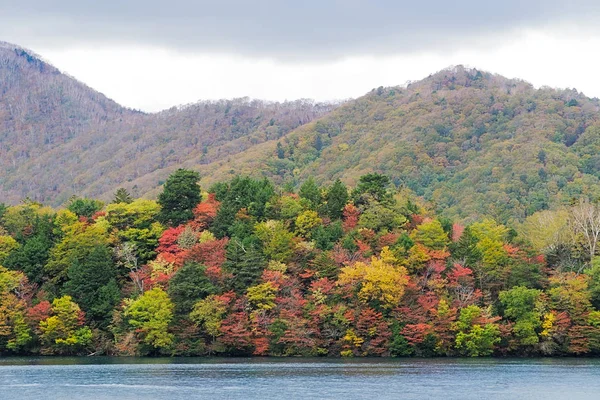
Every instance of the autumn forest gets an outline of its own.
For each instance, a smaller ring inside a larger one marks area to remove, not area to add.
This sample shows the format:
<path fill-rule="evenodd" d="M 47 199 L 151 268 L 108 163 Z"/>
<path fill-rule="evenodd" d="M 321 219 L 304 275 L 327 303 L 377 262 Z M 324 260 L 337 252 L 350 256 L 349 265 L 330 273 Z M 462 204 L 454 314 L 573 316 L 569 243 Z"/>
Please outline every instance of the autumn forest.
<path fill-rule="evenodd" d="M 187 355 L 328 356 L 422 356 L 586 355 L 600 353 L 600 258 L 596 257 L 600 228 L 600 206 L 582 199 L 557 209 L 537 212 L 510 226 L 485 218 L 466 225 L 435 214 L 429 205 L 407 188 L 396 188 L 385 174 L 364 174 L 352 188 L 339 181 L 321 187 L 310 177 L 297 188 L 275 185 L 267 179 L 239 177 L 201 189 L 199 173 L 179 168 L 166 181 L 156 200 L 135 199 L 124 189 L 117 190 L 110 202 L 73 197 L 65 209 L 53 209 L 28 199 L 19 205 L 0 207 L 0 351 L 4 354 L 78 355 Z"/>

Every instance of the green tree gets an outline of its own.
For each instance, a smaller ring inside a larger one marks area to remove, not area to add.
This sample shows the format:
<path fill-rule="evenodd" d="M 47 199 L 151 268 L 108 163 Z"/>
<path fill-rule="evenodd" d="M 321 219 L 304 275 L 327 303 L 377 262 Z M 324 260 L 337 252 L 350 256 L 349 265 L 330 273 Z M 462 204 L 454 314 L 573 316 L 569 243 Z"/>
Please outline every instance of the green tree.
<path fill-rule="evenodd" d="M 67 208 L 67 209 L 75 214 L 79 217 L 91 218 L 96 212 L 100 211 L 104 207 L 104 203 L 98 200 L 86 198 L 82 198 L 72 197 Z"/>
<path fill-rule="evenodd" d="M 157 217 L 159 221 L 165 225 L 173 226 L 177 226 L 194 218 L 193 210 L 201 200 L 201 191 L 198 183 L 200 179 L 199 173 L 194 171 L 182 169 L 179 169 L 171 174 L 164 185 L 163 190 L 158 197 L 158 202 L 161 207 L 160 212 Z"/>
<path fill-rule="evenodd" d="M 332 220 L 336 220 L 341 218 L 343 214 L 343 210 L 349 199 L 348 191 L 346 186 L 342 183 L 340 179 L 337 179 L 334 183 L 328 190 L 325 196 L 325 201 L 324 210 L 325 214 L 331 218 Z"/>
<path fill-rule="evenodd" d="M 261 180 L 257 180 L 247 177 L 237 177 L 228 183 L 223 183 L 216 185 L 211 188 L 211 192 L 215 193 L 216 199 L 221 203 L 219 209 L 211 227 L 211 231 L 219 238 L 227 236 L 235 236 L 234 233 L 236 218 L 240 210 L 244 209 L 244 214 L 254 221 L 259 221 L 264 220 L 267 208 L 267 204 L 275 194 L 274 188 L 271 182 L 266 179 Z"/>
<path fill-rule="evenodd" d="M 388 176 L 376 173 L 372 173 L 360 177 L 357 185 L 352 193 L 352 198 L 357 206 L 367 203 L 369 197 L 379 202 L 383 202 L 391 200 L 391 196 L 387 190 L 391 182 Z"/>
<path fill-rule="evenodd" d="M 52 239 L 43 234 L 38 234 L 28 239 L 22 246 L 10 253 L 4 263 L 5 266 L 12 269 L 18 269 L 24 272 L 27 276 L 30 282 L 38 284 L 42 284 L 44 277 L 44 266 L 48 261 L 51 249 L 53 245 Z"/>
<path fill-rule="evenodd" d="M 585 270 L 585 274 L 589 277 L 588 283 L 591 301 L 593 305 L 596 309 L 600 309 L 600 257 L 593 257 L 590 267 Z"/>
<path fill-rule="evenodd" d="M 484 356 L 488 356 L 492 354 L 496 343 L 500 342 L 500 331 L 498 326 L 492 322 L 493 320 L 486 316 L 483 310 L 477 306 L 473 305 L 461 309 L 459 318 L 455 325 L 458 332 L 456 336 L 456 348 L 460 355 L 473 357 Z"/>
<path fill-rule="evenodd" d="M 308 210 L 303 212 L 295 219 L 296 233 L 302 237 L 310 239 L 312 232 L 316 227 L 321 225 L 323 221 L 318 215 L 317 211 Z"/>
<path fill-rule="evenodd" d="M 247 296 L 248 300 L 253 307 L 260 310 L 269 310 L 275 307 L 275 301 L 277 290 L 275 286 L 271 282 L 268 282 L 247 288 Z"/>
<path fill-rule="evenodd" d="M 23 288 L 26 283 L 26 278 L 22 272 L 14 271 L 10 271 L 5 268 L 0 266 L 0 351 L 6 350 L 16 352 L 25 348 L 32 340 L 32 333 L 26 319 L 27 312 L 25 299 L 19 297 Z"/>
<path fill-rule="evenodd" d="M 524 346 L 528 346 L 537 344 L 539 340 L 538 333 L 541 327 L 543 317 L 541 303 L 541 291 L 520 286 L 521 287 L 514 287 L 509 290 L 500 292 L 499 297 L 501 303 L 504 310 L 504 316 L 514 322 L 513 331 L 520 344 Z"/>
<path fill-rule="evenodd" d="M 322 199 L 321 191 L 319 187 L 316 183 L 313 177 L 309 177 L 301 186 L 299 192 L 300 197 L 309 201 L 313 210 L 317 209 L 321 203 Z"/>
<path fill-rule="evenodd" d="M 215 295 L 211 295 L 206 298 L 197 302 L 194 306 L 192 311 L 190 314 L 190 318 L 193 322 L 202 327 L 207 334 L 211 336 L 213 340 L 221 334 L 221 325 L 223 318 L 226 313 L 227 309 L 226 305 Z"/>
<path fill-rule="evenodd" d="M 450 242 L 447 234 L 444 230 L 439 220 L 435 219 L 428 222 L 424 222 L 416 228 L 411 237 L 414 241 L 419 243 L 430 249 L 437 250 L 442 250 L 446 248 Z"/>
<path fill-rule="evenodd" d="M 108 239 L 106 227 L 98 224 L 88 225 L 77 221 L 75 224 L 66 227 L 63 239 L 52 248 L 49 260 L 44 269 L 53 284 L 60 285 L 67 281 L 69 268 L 76 262 L 84 264 L 87 258 L 94 249 L 99 246 L 108 246 Z"/>
<path fill-rule="evenodd" d="M 118 188 L 114 195 L 114 197 L 112 203 L 116 204 L 123 203 L 128 204 L 134 201 L 130 193 L 124 188 Z"/>
<path fill-rule="evenodd" d="M 294 235 L 288 231 L 282 221 L 270 220 L 269 221 L 257 224 L 255 227 L 255 234 L 261 241 L 263 245 L 263 251 L 265 255 L 271 259 L 282 262 L 286 262 L 293 254 L 293 241 Z"/>
<path fill-rule="evenodd" d="M 71 296 L 64 296 L 56 299 L 52 302 L 52 315 L 46 319 L 40 322 L 41 339 L 43 347 L 42 352 L 48 354 L 77 354 L 82 352 L 92 342 L 92 333 L 89 327 L 83 325 L 83 313 L 77 304 L 73 302 Z"/>
<path fill-rule="evenodd" d="M 368 205 L 364 211 L 361 214 L 359 218 L 358 227 L 371 229 L 377 232 L 384 229 L 391 231 L 392 230 L 402 227 L 407 221 L 406 217 L 393 208 L 380 203 L 375 202 Z"/>
<path fill-rule="evenodd" d="M 173 342 L 173 335 L 168 331 L 170 323 L 173 317 L 173 304 L 166 292 L 159 288 L 155 288 L 147 291 L 137 299 L 131 302 L 125 309 L 124 315 L 129 325 L 135 329 L 141 340 L 144 344 L 158 350 L 170 347 Z"/>
<path fill-rule="evenodd" d="M 103 326 L 107 324 L 114 308 L 120 299 L 120 292 L 117 282 L 117 271 L 112 259 L 111 251 L 104 245 L 98 245 L 90 251 L 84 259 L 75 258 L 67 273 L 68 279 L 63 288 L 64 293 L 69 295 L 83 308 L 89 321 L 94 321 Z"/>
<path fill-rule="evenodd" d="M 3 264 L 10 254 L 10 253 L 19 248 L 19 244 L 13 237 L 5 235 L 1 235 L 0 238 L 0 264 Z"/>
<path fill-rule="evenodd" d="M 194 304 L 210 295 L 215 293 L 217 289 L 210 281 L 205 273 L 206 267 L 200 264 L 193 262 L 187 262 L 182 268 L 178 270 L 169 283 L 168 293 L 174 304 L 176 314 L 182 316 L 186 316 L 191 310 Z"/>
<path fill-rule="evenodd" d="M 247 238 L 243 240 L 234 237 L 227 245 L 226 254 L 226 260 L 223 266 L 224 270 L 232 276 L 230 285 L 236 291 L 241 292 L 250 286 L 254 285 L 259 279 L 267 264 L 263 254 L 259 249 L 259 245 L 251 238 Z"/>

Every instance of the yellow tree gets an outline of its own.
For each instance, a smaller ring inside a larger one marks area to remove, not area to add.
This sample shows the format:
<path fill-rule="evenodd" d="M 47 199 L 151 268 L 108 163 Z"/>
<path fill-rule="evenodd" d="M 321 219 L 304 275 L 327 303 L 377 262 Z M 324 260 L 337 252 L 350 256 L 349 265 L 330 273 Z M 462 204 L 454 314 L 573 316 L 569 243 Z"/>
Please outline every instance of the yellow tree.
<path fill-rule="evenodd" d="M 408 282 L 408 276 L 407 271 L 403 266 L 397 265 L 397 262 L 388 247 L 384 247 L 379 258 L 373 257 L 370 263 L 358 262 L 350 266 L 344 267 L 341 272 L 338 282 L 339 286 L 346 286 L 354 288 L 360 301 L 366 303 L 371 303 L 375 306 L 390 309 L 397 305 L 403 296 L 405 287 Z"/>

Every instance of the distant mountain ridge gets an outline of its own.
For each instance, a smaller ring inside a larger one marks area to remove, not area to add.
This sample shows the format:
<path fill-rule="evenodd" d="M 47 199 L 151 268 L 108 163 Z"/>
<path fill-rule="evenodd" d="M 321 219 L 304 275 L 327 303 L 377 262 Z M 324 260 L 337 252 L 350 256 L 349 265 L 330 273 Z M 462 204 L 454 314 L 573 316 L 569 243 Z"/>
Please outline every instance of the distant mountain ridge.
<path fill-rule="evenodd" d="M 279 181 L 301 182 L 311 175 L 323 183 L 339 178 L 352 186 L 362 174 L 377 172 L 389 175 L 397 186 L 408 187 L 431 202 L 444 215 L 471 221 L 486 214 L 504 222 L 511 219 L 521 219 L 537 210 L 555 207 L 582 196 L 600 199 L 600 103 L 574 90 L 536 89 L 529 83 L 459 66 L 441 71 L 406 87 L 379 88 L 358 99 L 348 102 L 325 116 L 290 132 L 277 143 L 269 142 L 258 145 L 239 156 L 228 166 L 207 165 L 203 170 L 208 179 L 225 179 L 233 175 L 231 171 L 246 173 L 258 171 Z"/>
<path fill-rule="evenodd" d="M 60 71 L 31 52 L 18 46 L 2 43 L 0 47 L 0 169 L 0 202 L 16 203 L 25 197 L 55 205 L 63 204 L 72 194 L 108 198 L 117 187 L 124 185 L 140 196 L 153 189 L 175 168 L 185 162 L 199 165 L 224 159 L 263 141 L 275 139 L 295 128 L 329 112 L 336 105 L 316 103 L 305 100 L 281 103 L 244 99 L 202 102 L 153 114 L 148 114 L 125 108 Z"/>
<path fill-rule="evenodd" d="M 108 199 L 117 187 L 125 186 L 137 196 L 153 196 L 168 174 L 180 166 L 200 171 L 203 186 L 241 174 L 267 177 L 297 185 L 311 175 L 323 183 L 339 178 L 351 186 L 364 173 L 377 172 L 389 175 L 397 186 L 406 186 L 434 204 L 442 214 L 469 220 L 488 214 L 500 220 L 521 219 L 537 210 L 559 206 L 581 196 L 600 199 L 600 103 L 574 90 L 536 89 L 526 82 L 460 66 L 446 69 L 405 87 L 380 87 L 357 99 L 338 105 L 301 101 L 276 103 L 245 99 L 203 102 L 150 114 L 127 109 L 63 73 L 19 46 L 1 45 L 0 58 L 0 202 L 16 203 L 25 197 L 55 205 L 64 204 L 72 194 Z"/>

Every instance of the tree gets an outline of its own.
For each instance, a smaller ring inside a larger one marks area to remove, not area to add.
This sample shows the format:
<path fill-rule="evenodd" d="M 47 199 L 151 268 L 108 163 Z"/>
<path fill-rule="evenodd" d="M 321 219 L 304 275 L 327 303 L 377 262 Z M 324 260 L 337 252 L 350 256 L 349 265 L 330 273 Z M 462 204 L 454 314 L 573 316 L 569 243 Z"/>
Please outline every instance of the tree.
<path fill-rule="evenodd" d="M 211 295 L 199 301 L 193 306 L 193 310 L 190 314 L 190 319 L 195 323 L 203 328 L 205 332 L 211 336 L 213 340 L 221 334 L 221 323 L 227 310 L 226 304 L 221 299 L 215 295 Z"/>
<path fill-rule="evenodd" d="M 317 209 L 321 203 L 322 197 L 320 189 L 315 182 L 313 177 L 309 177 L 301 186 L 299 192 L 300 197 L 305 199 L 309 201 L 313 210 Z"/>
<path fill-rule="evenodd" d="M 308 210 L 303 212 L 296 218 L 295 223 L 296 229 L 296 233 L 303 237 L 307 238 L 311 238 L 312 231 L 323 222 L 316 211 Z"/>
<path fill-rule="evenodd" d="M 456 324 L 457 333 L 456 338 L 456 347 L 460 354 L 466 356 L 474 357 L 491 355 L 494 349 L 495 344 L 500 341 L 500 331 L 495 321 L 498 319 L 487 316 L 485 311 L 474 304 L 465 308 L 461 309 L 459 318 Z"/>
<path fill-rule="evenodd" d="M 13 293 L 3 293 L 0 298 L 0 351 L 6 350 L 17 353 L 25 348 L 31 343 L 33 336 L 26 317 L 26 305 L 24 300 L 20 299 Z"/>
<path fill-rule="evenodd" d="M 388 230 L 390 231 L 398 228 L 404 225 L 407 221 L 405 217 L 392 207 L 379 203 L 372 203 L 367 206 L 359 218 L 358 226 L 364 228 L 371 229 L 377 232 L 384 230 Z"/>
<path fill-rule="evenodd" d="M 42 284 L 44 277 L 44 267 L 48 261 L 51 249 L 53 245 L 51 238 L 44 234 L 37 234 L 26 241 L 22 246 L 11 252 L 3 264 L 9 268 L 22 270 L 27 276 L 30 282 L 37 284 Z"/>
<path fill-rule="evenodd" d="M 449 245 L 449 239 L 447 234 L 444 230 L 439 220 L 435 219 L 428 222 L 424 222 L 416 228 L 411 236 L 412 239 L 417 242 L 432 250 L 443 250 Z"/>
<path fill-rule="evenodd" d="M 10 254 L 12 252 L 20 247 L 18 242 L 14 238 L 10 236 L 2 235 L 4 236 L 0 236 L 0 265 L 4 263 L 4 262 Z"/>
<path fill-rule="evenodd" d="M 106 219 L 112 227 L 120 231 L 124 231 L 131 228 L 140 229 L 147 229 L 151 228 L 153 224 L 156 224 L 156 219 L 161 209 L 159 204 L 156 201 L 143 199 L 137 199 L 132 201 L 109 204 L 106 208 Z"/>
<path fill-rule="evenodd" d="M 383 202 L 392 199 L 387 190 L 387 189 L 391 182 L 388 176 L 376 173 L 372 173 L 360 177 L 359 182 L 351 194 L 356 206 L 367 203 L 367 197 L 369 196 L 379 202 Z"/>
<path fill-rule="evenodd" d="M 347 203 L 349 199 L 348 191 L 346 186 L 342 182 L 338 178 L 328 190 L 325 196 L 325 201 L 324 210 L 325 214 L 331 218 L 332 220 L 336 220 L 341 218 L 343 214 L 343 210 Z"/>
<path fill-rule="evenodd" d="M 237 238 L 233 238 L 229 243 L 227 247 L 226 257 L 226 261 L 223 266 L 224 270 L 232 276 L 230 284 L 232 288 L 239 292 L 243 291 L 248 287 L 254 285 L 260 278 L 267 264 L 263 254 L 259 251 L 258 246 L 251 238 L 244 240 Z"/>
<path fill-rule="evenodd" d="M 596 309 L 600 309 L 600 257 L 595 256 L 592 260 L 590 267 L 585 270 L 585 274 L 589 277 L 588 282 L 589 289 L 591 302 Z"/>
<path fill-rule="evenodd" d="M 551 307 L 555 310 L 566 312 L 574 323 L 583 324 L 586 319 L 587 315 L 592 309 L 591 300 L 591 295 L 588 286 L 589 276 L 572 272 L 554 274 L 549 280 L 550 286 L 548 293 Z"/>
<path fill-rule="evenodd" d="M 73 197 L 70 201 L 68 206 L 68 210 L 74 213 L 79 217 L 91 218 L 96 212 L 100 211 L 104 207 L 104 203 L 98 200 L 85 198 L 81 198 Z"/>
<path fill-rule="evenodd" d="M 530 289 L 522 287 L 514 287 L 507 291 L 500 292 L 499 298 L 504 310 L 504 316 L 516 323 L 513 327 L 513 332 L 519 341 L 519 344 L 523 346 L 529 346 L 537 344 L 539 340 L 538 333 L 541 328 L 543 318 L 541 300 L 541 290 Z"/>
<path fill-rule="evenodd" d="M 124 188 L 118 188 L 114 195 L 114 197 L 112 203 L 116 204 L 123 203 L 128 204 L 132 202 L 133 200 L 130 193 Z"/>
<path fill-rule="evenodd" d="M 283 147 L 280 142 L 277 142 L 276 148 L 277 152 L 277 155 L 278 159 L 284 159 L 285 157 L 285 152 Z"/>
<path fill-rule="evenodd" d="M 26 347 L 32 340 L 32 333 L 26 319 L 26 303 L 25 298 L 27 290 L 27 279 L 22 272 L 10 271 L 0 266 L 0 352 L 5 350 L 16 352 Z"/>
<path fill-rule="evenodd" d="M 266 179 L 261 180 L 257 180 L 247 177 L 236 177 L 229 183 L 224 183 L 211 187 L 211 192 L 215 193 L 215 199 L 221 203 L 219 209 L 211 227 L 211 231 L 219 238 L 226 236 L 234 237 L 234 231 L 236 227 L 236 218 L 239 222 L 241 215 L 240 210 L 244 211 L 243 216 L 255 221 L 259 221 L 264 220 L 266 212 L 267 204 L 274 195 L 275 191 L 271 182 Z"/>
<path fill-rule="evenodd" d="M 200 176 L 198 172 L 183 169 L 179 169 L 171 174 L 164 185 L 163 190 L 158 197 L 158 202 L 161 207 L 160 212 L 157 217 L 160 222 L 166 225 L 173 226 L 177 226 L 190 220 L 194 217 L 193 210 L 201 200 L 201 192 L 198 183 Z"/>
<path fill-rule="evenodd" d="M 141 296 L 129 304 L 124 311 L 124 315 L 129 325 L 135 329 L 141 340 L 144 344 L 156 350 L 165 349 L 171 346 L 173 339 L 173 335 L 168 331 L 169 325 L 173 317 L 173 312 L 174 306 L 166 292 L 159 288 L 155 288 L 147 291 Z"/>
<path fill-rule="evenodd" d="M 68 279 L 63 288 L 64 292 L 69 295 L 83 308 L 89 321 L 95 321 L 105 326 L 108 322 L 114 308 L 120 299 L 120 292 L 117 282 L 117 272 L 112 260 L 111 252 L 106 245 L 98 245 L 90 251 L 88 255 L 83 259 L 75 258 L 69 268 L 67 273 Z"/>
<path fill-rule="evenodd" d="M 288 231 L 282 221 L 270 220 L 269 221 L 257 224 L 255 227 L 255 234 L 261 241 L 263 245 L 263 251 L 265 255 L 271 259 L 282 262 L 286 262 L 293 254 L 293 240 L 294 235 Z"/>
<path fill-rule="evenodd" d="M 596 249 L 600 238 L 600 206 L 585 200 L 581 200 L 578 205 L 572 208 L 570 223 L 575 234 L 581 235 L 584 239 L 583 243 L 589 255 L 589 260 L 593 259 L 596 253 Z"/>
<path fill-rule="evenodd" d="M 562 245 L 569 242 L 570 231 L 568 226 L 569 220 L 569 213 L 565 210 L 558 210 L 554 211 L 548 210 L 544 210 L 536 213 L 526 218 L 519 230 L 522 237 L 530 241 L 534 249 L 538 252 L 549 253 L 557 250 Z"/>
<path fill-rule="evenodd" d="M 207 267 L 195 262 L 186 262 L 183 267 L 176 272 L 169 282 L 168 294 L 174 304 L 176 313 L 181 316 L 186 316 L 197 302 L 216 292 L 217 288 L 211 283 L 205 273 Z"/>
<path fill-rule="evenodd" d="M 271 281 L 254 286 L 250 287 L 246 291 L 248 300 L 253 307 L 259 310 L 269 310 L 275 307 L 275 301 L 277 290 Z"/>
<path fill-rule="evenodd" d="M 88 225 L 81 222 L 78 222 L 65 228 L 65 234 L 63 238 L 51 251 L 50 258 L 45 267 L 45 271 L 49 276 L 53 284 L 59 285 L 67 281 L 69 268 L 76 262 L 85 263 L 86 259 L 94 249 L 99 246 L 108 246 L 108 241 L 106 227 L 98 224 Z"/>
<path fill-rule="evenodd" d="M 357 262 L 350 266 L 343 267 L 338 281 L 340 285 L 354 287 L 360 301 L 369 303 L 386 309 L 390 309 L 398 305 L 404 293 L 404 289 L 408 282 L 407 270 L 402 266 L 394 266 L 395 260 L 388 248 L 383 248 L 380 258 L 373 257 L 370 263 Z"/>
<path fill-rule="evenodd" d="M 80 353 L 91 343 L 92 335 L 90 328 L 84 325 L 85 316 L 77 304 L 73 302 L 71 296 L 65 296 L 55 299 L 52 303 L 51 316 L 40 322 L 40 327 L 41 333 L 40 337 L 43 347 L 42 352 L 48 354 L 76 354 Z"/>

